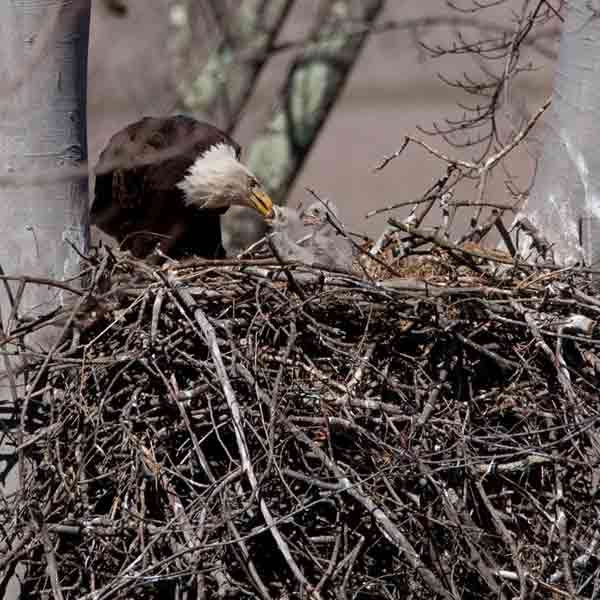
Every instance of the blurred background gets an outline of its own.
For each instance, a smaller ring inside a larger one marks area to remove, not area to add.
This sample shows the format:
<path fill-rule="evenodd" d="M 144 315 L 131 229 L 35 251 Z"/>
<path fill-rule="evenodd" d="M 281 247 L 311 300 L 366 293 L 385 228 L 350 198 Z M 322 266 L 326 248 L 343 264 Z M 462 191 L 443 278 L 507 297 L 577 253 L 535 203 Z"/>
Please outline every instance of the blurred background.
<path fill-rule="evenodd" d="M 288 205 L 310 202 L 304 189 L 308 187 L 336 202 L 348 229 L 375 236 L 385 227 L 387 213 L 365 220 L 367 211 L 420 197 L 442 174 L 439 160 L 413 146 L 383 170 L 374 174 L 374 167 L 400 146 L 406 134 L 418 135 L 437 148 L 457 157 L 476 158 L 475 148 L 450 148 L 442 139 L 418 133 L 418 125 L 429 130 L 434 122 L 443 124 L 445 119 L 460 119 L 464 112 L 461 103 L 477 101 L 442 80 L 476 77 L 491 67 L 484 63 L 485 53 L 450 52 L 436 57 L 421 46 L 451 48 L 459 40 L 476 43 L 513 32 L 515 19 L 529 2 L 514 0 L 493 3 L 484 11 L 475 11 L 471 2 L 449 4 L 440 0 L 389 0 L 376 22 L 380 27 L 371 34 L 348 81 L 288 197 Z M 104 0 L 93 3 L 88 98 L 89 145 L 90 159 L 94 165 L 102 148 L 118 129 L 145 115 L 164 115 L 181 110 L 173 45 L 181 15 L 179 4 L 168 0 Z M 510 99 L 500 106 L 499 117 L 512 132 L 536 111 L 550 93 L 559 32 L 557 20 L 537 30 L 531 44 L 520 49 L 520 64 L 533 67 L 513 76 Z M 263 128 L 277 102 L 288 64 L 294 54 L 294 49 L 277 52 L 267 66 L 233 136 L 246 148 Z M 494 175 L 486 198 L 492 202 L 505 202 L 509 195 L 505 183 L 508 178 L 525 190 L 534 172 L 535 135 L 528 147 L 519 148 L 504 168 Z M 195 40 L 186 60 L 200 69 L 219 40 L 218 30 L 199 0 L 194 15 Z M 278 43 L 303 39 L 314 24 L 320 3 L 316 0 L 301 0 L 295 3 L 278 38 Z M 460 191 L 466 201 L 474 201 L 478 190 L 466 184 Z M 235 9 L 236 2 L 222 2 L 223 11 Z M 496 68 L 505 68 L 501 59 Z M 402 216 L 403 209 L 393 215 Z"/>

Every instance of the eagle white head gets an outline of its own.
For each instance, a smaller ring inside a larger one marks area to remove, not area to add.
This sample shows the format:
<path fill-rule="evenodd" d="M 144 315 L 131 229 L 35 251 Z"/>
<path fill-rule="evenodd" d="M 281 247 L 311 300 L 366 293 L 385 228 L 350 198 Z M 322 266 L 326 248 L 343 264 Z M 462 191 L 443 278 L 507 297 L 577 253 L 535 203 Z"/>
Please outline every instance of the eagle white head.
<path fill-rule="evenodd" d="M 227 208 L 233 205 L 245 206 L 256 210 L 264 217 L 269 217 L 273 210 L 273 204 L 271 199 L 251 172 L 238 160 L 235 148 L 226 143 L 218 143 L 199 156 L 191 166 L 183 179 L 176 185 L 184 192 L 186 204 L 202 209 L 214 209 Z"/>

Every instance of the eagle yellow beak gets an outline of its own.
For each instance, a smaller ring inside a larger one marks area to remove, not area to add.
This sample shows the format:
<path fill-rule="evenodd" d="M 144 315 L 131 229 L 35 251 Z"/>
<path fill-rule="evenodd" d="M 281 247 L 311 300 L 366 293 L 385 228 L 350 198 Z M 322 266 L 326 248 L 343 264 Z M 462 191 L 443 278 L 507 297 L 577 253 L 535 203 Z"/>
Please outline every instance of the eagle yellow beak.
<path fill-rule="evenodd" d="M 260 187 L 255 187 L 251 189 L 249 199 L 251 207 L 261 214 L 265 218 L 272 216 L 273 210 L 273 202 L 269 195 Z"/>

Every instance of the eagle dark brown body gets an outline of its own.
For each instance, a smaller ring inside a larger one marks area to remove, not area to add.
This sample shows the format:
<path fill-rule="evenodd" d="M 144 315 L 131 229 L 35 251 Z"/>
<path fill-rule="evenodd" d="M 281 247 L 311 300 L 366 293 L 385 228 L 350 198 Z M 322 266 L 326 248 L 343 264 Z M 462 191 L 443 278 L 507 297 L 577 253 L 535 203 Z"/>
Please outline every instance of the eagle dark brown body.
<path fill-rule="evenodd" d="M 194 255 L 209 258 L 221 258 L 224 254 L 221 238 L 220 216 L 228 207 L 200 209 L 186 202 L 185 194 L 178 186 L 194 162 L 216 144 L 226 144 L 234 149 L 235 156 L 239 159 L 240 146 L 223 132 L 209 124 L 184 116 L 165 118 L 146 117 L 128 126 L 113 136 L 100 156 L 96 171 L 95 196 L 91 211 L 91 222 L 118 241 L 121 248 L 130 250 L 136 257 L 147 257 L 157 246 L 165 254 L 173 258 Z"/>

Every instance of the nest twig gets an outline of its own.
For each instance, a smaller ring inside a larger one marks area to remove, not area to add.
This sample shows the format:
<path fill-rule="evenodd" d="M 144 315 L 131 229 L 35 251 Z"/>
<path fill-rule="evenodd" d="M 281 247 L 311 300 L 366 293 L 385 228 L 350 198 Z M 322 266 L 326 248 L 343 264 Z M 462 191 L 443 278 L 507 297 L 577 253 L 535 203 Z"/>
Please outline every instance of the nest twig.
<path fill-rule="evenodd" d="M 120 254 L 98 262 L 93 286 L 72 308 L 13 326 L 10 339 L 24 353 L 25 336 L 51 322 L 64 330 L 52 353 L 28 352 L 29 387 L 16 387 L 22 484 L 15 496 L 3 500 L 0 568 L 3 585 L 21 561 L 23 590 L 32 597 L 123 598 L 547 598 L 594 596 L 599 585 L 596 493 L 600 480 L 598 393 L 600 386 L 600 337 L 592 330 L 600 310 L 586 273 L 521 265 L 502 256 L 502 270 L 488 270 L 478 252 L 453 248 L 432 251 L 426 261 L 407 267 L 403 278 L 372 279 L 286 264 L 304 293 L 293 293 L 278 261 L 170 264 L 159 270 Z"/>

